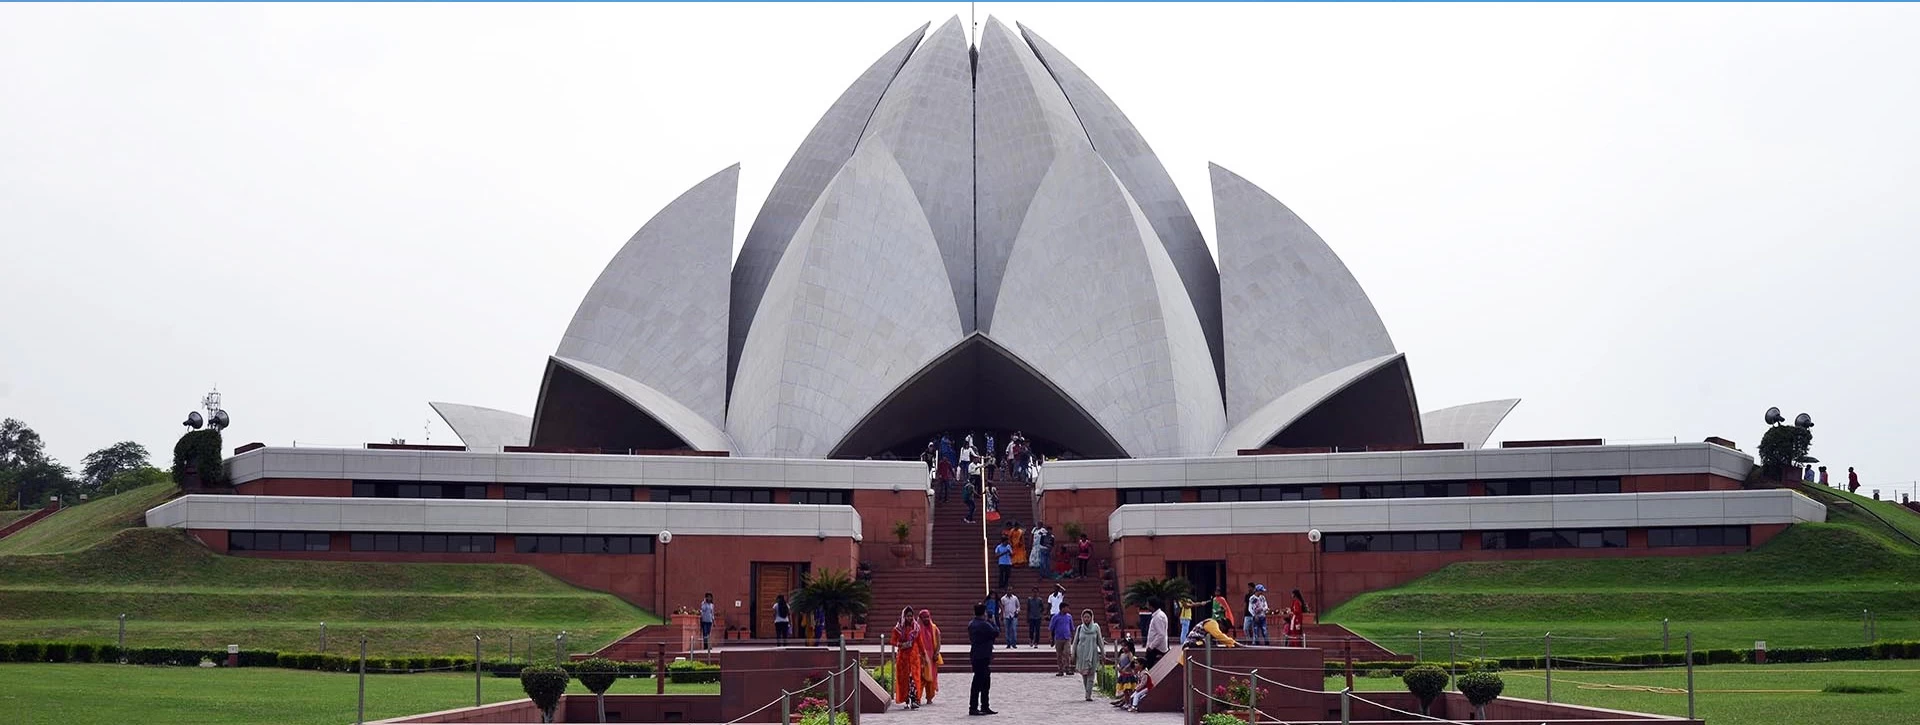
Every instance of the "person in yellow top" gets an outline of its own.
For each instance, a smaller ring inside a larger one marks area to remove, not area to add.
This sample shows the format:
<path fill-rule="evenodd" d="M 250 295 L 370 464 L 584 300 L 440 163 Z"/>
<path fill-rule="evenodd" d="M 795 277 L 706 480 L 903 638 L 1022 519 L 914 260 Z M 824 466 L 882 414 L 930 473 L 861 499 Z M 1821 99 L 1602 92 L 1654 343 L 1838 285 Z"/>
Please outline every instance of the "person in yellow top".
<path fill-rule="evenodd" d="M 1029 558 L 1026 532 L 1019 526 L 1017 522 L 1009 521 L 1006 533 L 1009 542 L 1012 548 L 1012 560 L 1017 564 L 1025 564 Z"/>
<path fill-rule="evenodd" d="M 905 705 L 909 710 L 918 709 L 920 701 L 921 666 L 926 658 L 921 646 L 922 636 L 917 618 L 911 608 L 903 608 L 901 615 L 891 633 L 896 649 L 894 665 L 894 702 Z"/>
<path fill-rule="evenodd" d="M 1192 622 L 1192 608 L 1194 603 L 1189 599 L 1183 597 L 1177 601 L 1180 626 L 1179 640 L 1184 642 L 1189 634 Z"/>
<path fill-rule="evenodd" d="M 931 703 L 938 690 L 938 668 L 944 664 L 940 651 L 941 643 L 939 627 L 932 621 L 929 609 L 921 609 L 918 613 L 920 636 L 916 649 L 920 651 L 921 658 L 920 673 L 920 695 L 923 703 Z"/>

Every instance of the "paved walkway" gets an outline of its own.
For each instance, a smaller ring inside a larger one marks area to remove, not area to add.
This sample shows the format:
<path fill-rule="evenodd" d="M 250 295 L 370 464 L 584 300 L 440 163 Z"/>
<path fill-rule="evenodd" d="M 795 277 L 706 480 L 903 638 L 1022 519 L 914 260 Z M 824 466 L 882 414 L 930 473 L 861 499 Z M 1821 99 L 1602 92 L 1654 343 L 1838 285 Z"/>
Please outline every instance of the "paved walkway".
<path fill-rule="evenodd" d="M 896 706 L 883 715 L 891 725 L 916 725 L 920 723 L 951 723 L 969 725 L 1088 725 L 1115 723 L 1130 725 L 1177 725 L 1182 717 L 1177 713 L 1127 713 L 1111 707 L 1106 698 L 1096 691 L 1093 702 L 1085 702 L 1081 679 L 1077 676 L 1059 677 L 1042 673 L 995 673 L 992 678 L 991 703 L 999 715 L 977 718 L 967 716 L 967 698 L 971 682 L 971 673 L 946 673 L 939 678 L 940 689 L 933 703 L 912 711 Z"/>

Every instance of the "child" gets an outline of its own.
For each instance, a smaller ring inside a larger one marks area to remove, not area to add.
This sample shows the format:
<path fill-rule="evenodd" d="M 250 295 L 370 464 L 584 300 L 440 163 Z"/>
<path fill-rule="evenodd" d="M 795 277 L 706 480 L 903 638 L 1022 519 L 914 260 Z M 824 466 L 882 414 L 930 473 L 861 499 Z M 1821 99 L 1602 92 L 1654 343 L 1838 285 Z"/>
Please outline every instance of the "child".
<path fill-rule="evenodd" d="M 1128 652 L 1123 649 L 1122 658 L 1129 660 L 1128 666 L 1119 669 L 1115 690 L 1116 698 L 1111 704 L 1115 707 L 1128 707 L 1132 701 L 1132 696 L 1143 674 L 1143 670 L 1141 661 L 1131 659 Z"/>
<path fill-rule="evenodd" d="M 1130 712 L 1137 712 L 1140 704 L 1154 684 L 1143 663 L 1136 662 L 1135 669 L 1137 682 L 1135 686 L 1129 702 L 1125 709 Z"/>

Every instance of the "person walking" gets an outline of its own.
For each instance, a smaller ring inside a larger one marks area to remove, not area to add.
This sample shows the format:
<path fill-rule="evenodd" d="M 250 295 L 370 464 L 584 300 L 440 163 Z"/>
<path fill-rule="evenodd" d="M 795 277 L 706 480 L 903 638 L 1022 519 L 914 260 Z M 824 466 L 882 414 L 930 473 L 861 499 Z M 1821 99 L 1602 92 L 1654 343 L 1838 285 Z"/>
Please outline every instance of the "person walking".
<path fill-rule="evenodd" d="M 703 649 L 711 650 L 710 637 L 715 620 L 715 607 L 712 593 L 708 592 L 704 594 L 700 607 L 700 625 Z"/>
<path fill-rule="evenodd" d="M 791 618 L 791 612 L 785 594 L 777 595 L 772 607 L 773 621 L 776 636 L 777 646 L 785 647 L 790 634 Z"/>
<path fill-rule="evenodd" d="M 1034 588 L 1022 606 L 1027 617 L 1029 642 L 1031 648 L 1037 648 L 1042 624 L 1050 617 L 1050 610 L 1045 600 L 1040 597 L 1038 588 Z"/>
<path fill-rule="evenodd" d="M 1016 646 L 1018 635 L 1018 617 L 1021 601 L 1010 589 L 1005 589 L 1003 584 L 1004 595 L 1001 597 L 999 610 L 1006 635 L 1006 647 L 1011 650 Z"/>
<path fill-rule="evenodd" d="M 979 490 L 975 483 L 970 480 L 964 483 L 962 489 L 963 502 L 966 508 L 966 512 L 963 521 L 968 524 L 977 523 L 976 515 L 979 498 Z"/>
<path fill-rule="evenodd" d="M 1270 639 L 1268 635 L 1268 616 L 1270 606 L 1265 594 L 1266 589 L 1264 585 L 1255 585 L 1253 594 L 1249 596 L 1248 603 L 1247 628 L 1251 643 L 1259 646 L 1270 645 Z"/>
<path fill-rule="evenodd" d="M 1161 602 L 1157 597 L 1149 600 L 1148 605 L 1152 613 L 1145 639 L 1145 650 L 1143 657 L 1146 666 L 1149 670 L 1169 651 L 1168 636 L 1168 619 Z"/>
<path fill-rule="evenodd" d="M 932 480 L 937 490 L 936 503 L 945 503 L 948 499 L 949 486 L 947 481 L 939 475 L 939 452 L 936 440 L 930 440 L 919 459 L 927 466 L 929 476 Z"/>
<path fill-rule="evenodd" d="M 893 699 L 896 704 L 904 704 L 910 710 L 919 709 L 918 688 L 920 680 L 920 666 L 924 658 L 924 653 L 921 648 L 921 635 L 918 622 L 911 608 L 904 608 L 891 633 L 895 646 Z"/>
<path fill-rule="evenodd" d="M 1013 548 L 1007 537 L 1003 535 L 994 550 L 999 576 L 999 588 L 1006 589 L 1010 586 L 1011 571 L 1013 559 Z"/>
<path fill-rule="evenodd" d="M 1072 642 L 1075 627 L 1072 615 L 1063 609 L 1053 614 L 1049 622 L 1049 636 L 1056 655 L 1056 678 L 1065 676 L 1073 671 Z"/>
<path fill-rule="evenodd" d="M 1055 542 L 1053 532 L 1041 522 L 1036 524 L 1034 531 L 1034 558 L 1033 566 L 1040 571 L 1042 576 L 1050 577 L 1052 569 L 1052 555 Z"/>
<path fill-rule="evenodd" d="M 1026 566 L 1029 562 L 1028 541 L 1026 534 L 1017 521 L 1009 520 L 1006 525 L 1005 532 L 1011 546 L 1011 562 L 1016 562 Z"/>
<path fill-rule="evenodd" d="M 1049 615 L 1058 614 L 1065 610 L 1065 597 L 1063 585 L 1056 584 L 1053 591 L 1048 597 Z"/>
<path fill-rule="evenodd" d="M 968 479 L 975 474 L 974 466 L 978 457 L 978 453 L 974 446 L 973 437 L 969 434 L 959 452 L 959 464 L 958 473 L 962 479 Z"/>
<path fill-rule="evenodd" d="M 1848 466 L 1848 483 L 1847 488 L 1850 493 L 1856 493 L 1860 486 L 1859 478 L 1853 466 Z M 1822 483 L 1825 483 L 1825 468 L 1823 465 L 1822 470 Z"/>
<path fill-rule="evenodd" d="M 1072 652 L 1075 669 L 1083 680 L 1083 692 L 1085 701 L 1092 701 L 1096 674 L 1102 664 L 1105 644 L 1101 628 L 1094 618 L 1093 610 L 1084 608 L 1079 625 L 1075 628 L 1072 641 Z"/>
<path fill-rule="evenodd" d="M 940 629 L 932 620 L 930 610 L 920 609 L 918 615 L 921 635 L 917 645 L 922 651 L 920 682 L 920 690 L 923 703 L 931 704 L 938 691 L 938 669 L 945 663 L 940 651 L 941 645 Z"/>
<path fill-rule="evenodd" d="M 969 655 L 972 678 L 970 685 L 968 716 L 979 716 L 997 714 L 990 708 L 991 666 L 994 654 L 993 649 L 1000 632 L 985 616 L 985 606 L 977 603 L 974 608 L 974 619 L 968 624 Z"/>
<path fill-rule="evenodd" d="M 1077 554 L 1075 567 L 1075 576 L 1080 579 L 1088 576 L 1093 547 L 1088 536 L 1083 532 L 1079 537 L 1077 544 Z"/>

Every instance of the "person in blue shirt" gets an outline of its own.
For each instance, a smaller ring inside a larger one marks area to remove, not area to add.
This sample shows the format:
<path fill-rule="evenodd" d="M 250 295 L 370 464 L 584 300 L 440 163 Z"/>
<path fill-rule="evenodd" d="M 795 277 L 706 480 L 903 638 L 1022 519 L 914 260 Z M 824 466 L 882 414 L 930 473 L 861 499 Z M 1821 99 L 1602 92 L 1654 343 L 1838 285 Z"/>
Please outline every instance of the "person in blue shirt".
<path fill-rule="evenodd" d="M 1056 677 L 1065 676 L 1074 672 L 1071 645 L 1075 627 L 1073 618 L 1063 602 L 1049 622 L 1049 635 L 1056 652 Z"/>
<path fill-rule="evenodd" d="M 999 574 L 999 588 L 1003 590 L 1009 588 L 1013 559 L 1013 550 L 1007 536 L 1003 535 L 994 550 Z"/>
<path fill-rule="evenodd" d="M 715 608 L 712 596 L 710 592 L 705 594 L 700 606 L 700 626 L 702 638 L 702 647 L 710 650 L 710 636 L 715 620 Z"/>
<path fill-rule="evenodd" d="M 974 617 L 967 627 L 972 678 L 969 697 L 968 716 L 978 716 L 998 714 L 990 708 L 990 677 L 994 646 L 1000 632 L 986 615 L 986 604 L 975 604 Z"/>

